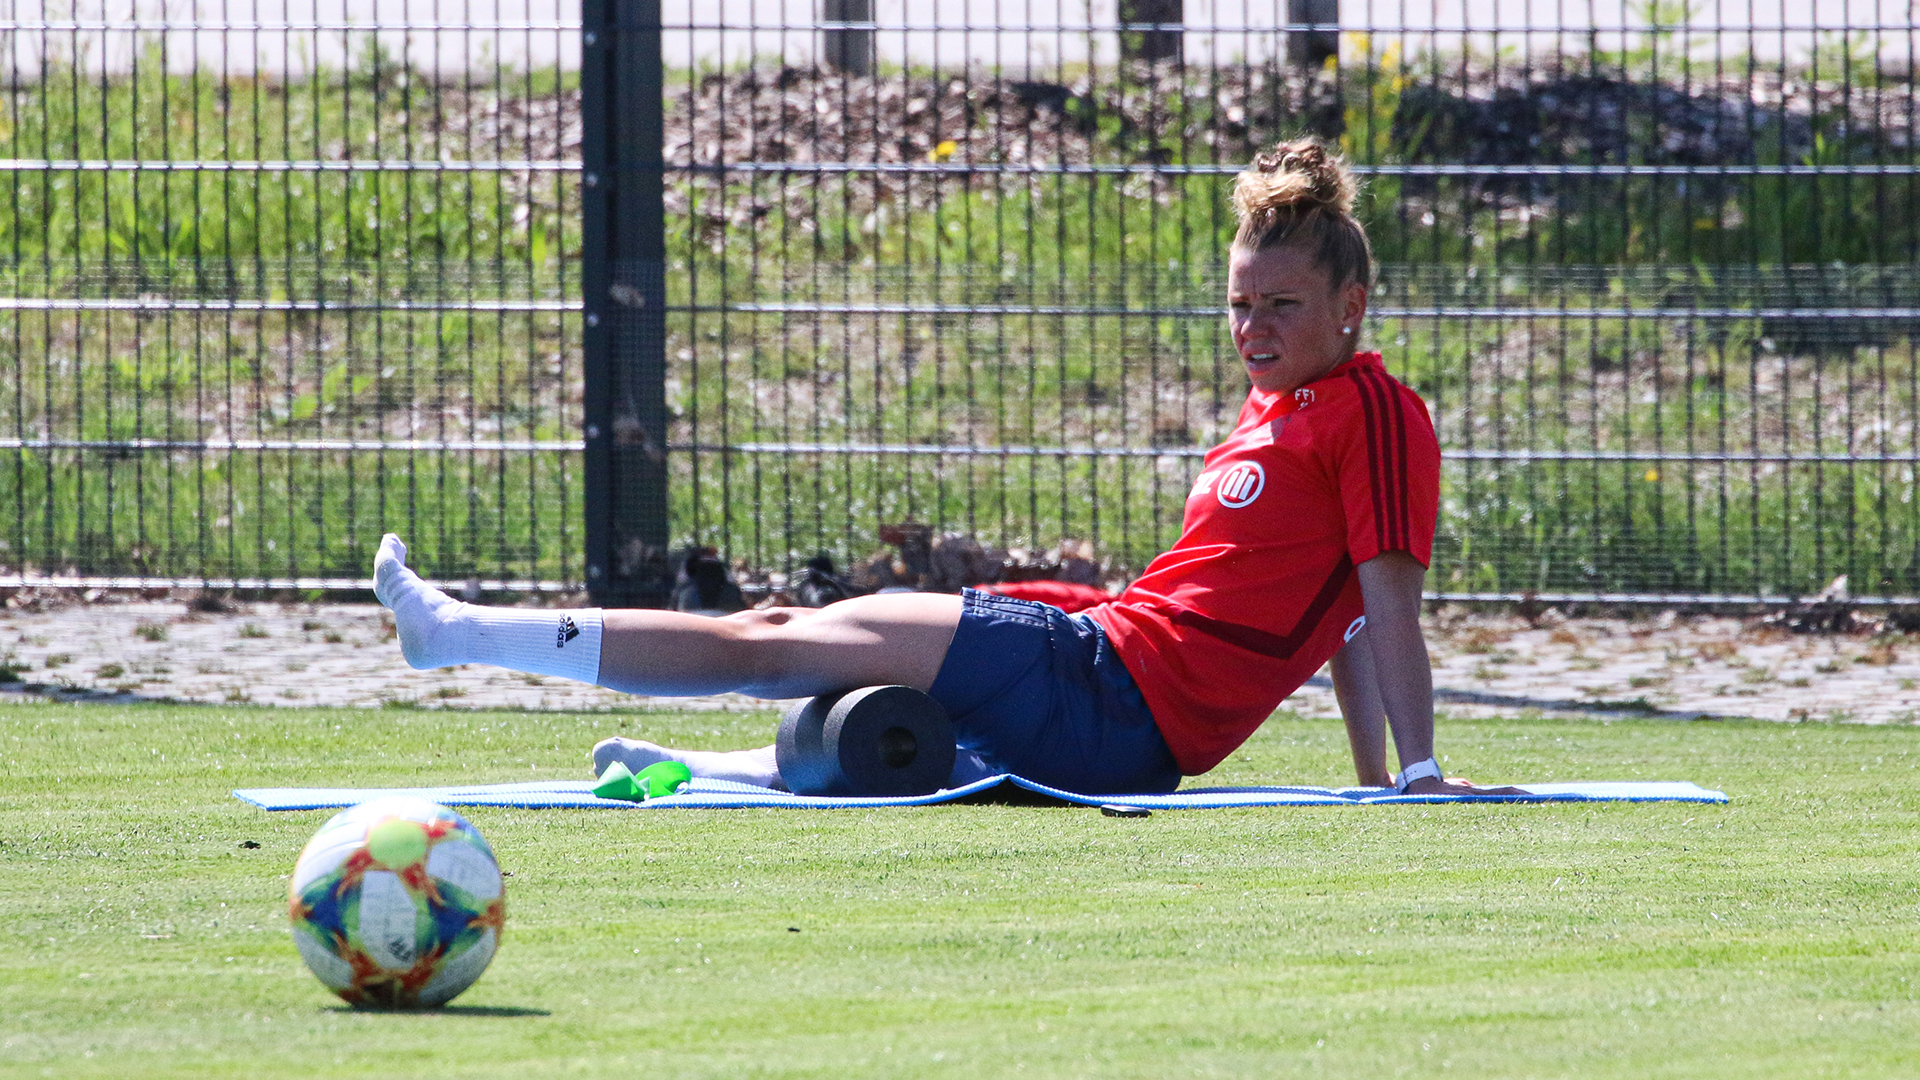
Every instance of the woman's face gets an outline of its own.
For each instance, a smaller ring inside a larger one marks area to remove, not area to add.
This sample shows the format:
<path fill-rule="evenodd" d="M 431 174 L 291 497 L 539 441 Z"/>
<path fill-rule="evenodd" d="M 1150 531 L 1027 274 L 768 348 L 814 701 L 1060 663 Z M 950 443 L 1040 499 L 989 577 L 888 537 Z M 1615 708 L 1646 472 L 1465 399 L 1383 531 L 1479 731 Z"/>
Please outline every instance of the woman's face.
<path fill-rule="evenodd" d="M 1357 281 L 1337 290 L 1330 285 L 1328 274 L 1302 246 L 1291 245 L 1254 252 L 1235 247 L 1230 256 L 1228 283 L 1229 323 L 1233 341 L 1254 386 L 1265 392 L 1286 393 L 1315 380 L 1352 355 L 1366 309 L 1367 287 Z"/>

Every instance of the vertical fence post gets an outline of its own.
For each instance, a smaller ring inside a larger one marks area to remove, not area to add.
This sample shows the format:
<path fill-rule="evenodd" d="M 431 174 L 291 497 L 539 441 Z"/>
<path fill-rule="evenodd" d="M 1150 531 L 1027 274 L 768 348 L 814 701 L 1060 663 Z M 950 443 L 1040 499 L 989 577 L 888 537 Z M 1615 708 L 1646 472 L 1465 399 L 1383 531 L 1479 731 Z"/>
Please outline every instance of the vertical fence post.
<path fill-rule="evenodd" d="M 875 32 L 870 25 L 874 20 L 873 0 L 820 0 L 820 21 L 822 25 L 822 58 L 829 67 L 856 76 L 871 75 L 875 56 Z M 869 24 L 863 27 L 849 28 L 844 24 Z"/>
<path fill-rule="evenodd" d="M 1292 64 L 1317 71 L 1328 57 L 1337 57 L 1339 50 L 1339 32 L 1333 29 L 1291 30 L 1288 35 L 1288 59 Z M 1311 25 L 1331 27 L 1339 23 L 1339 0 L 1288 0 L 1288 22 L 1294 25 Z"/>
<path fill-rule="evenodd" d="M 1309 79 L 1310 89 L 1302 117 L 1306 130 L 1323 138 L 1337 139 L 1345 132 L 1345 108 L 1342 82 L 1336 77 L 1324 78 L 1328 59 L 1339 60 L 1340 36 L 1337 29 L 1289 30 L 1287 48 L 1287 61 L 1303 70 Z M 1289 24 L 1334 27 L 1339 23 L 1339 0 L 1288 0 Z"/>
<path fill-rule="evenodd" d="M 583 347 L 587 585 L 595 603 L 604 606 L 660 606 L 668 599 L 667 412 L 665 398 L 665 271 L 661 0 L 587 0 L 583 7 L 582 69 Z"/>
<path fill-rule="evenodd" d="M 1122 28 L 1120 36 L 1121 54 L 1125 59 L 1155 62 L 1177 59 L 1182 51 L 1183 32 L 1175 30 L 1135 30 L 1132 26 L 1180 24 L 1184 22 L 1184 0 L 1118 0 L 1118 17 Z"/>

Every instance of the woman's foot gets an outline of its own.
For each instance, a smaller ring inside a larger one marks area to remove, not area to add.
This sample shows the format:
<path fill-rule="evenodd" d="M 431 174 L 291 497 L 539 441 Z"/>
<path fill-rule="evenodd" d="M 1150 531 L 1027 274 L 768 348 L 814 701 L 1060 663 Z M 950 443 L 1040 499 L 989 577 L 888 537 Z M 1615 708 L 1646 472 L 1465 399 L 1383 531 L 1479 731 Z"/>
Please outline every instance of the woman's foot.
<path fill-rule="evenodd" d="M 465 662 L 466 622 L 461 616 L 467 606 L 426 583 L 405 564 L 407 549 L 396 535 L 389 533 L 382 538 L 374 563 L 375 597 L 392 611 L 403 654 L 411 667 L 418 669 L 442 667 Z"/>
<path fill-rule="evenodd" d="M 374 561 L 375 596 L 392 611 L 405 660 L 416 670 L 477 662 L 540 675 L 550 675 L 591 683 L 598 681 L 603 621 L 601 609 L 556 610 L 491 607 L 462 603 L 431 586 L 405 565 L 407 549 L 397 536 L 388 533 L 382 540 Z"/>
<path fill-rule="evenodd" d="M 727 780 L 780 790 L 786 790 L 780 778 L 774 746 L 731 752 L 678 750 L 642 740 L 613 737 L 596 744 L 592 752 L 593 774 L 597 777 L 603 774 L 609 764 L 618 761 L 636 774 L 648 766 L 670 760 L 685 764 L 695 777 Z"/>

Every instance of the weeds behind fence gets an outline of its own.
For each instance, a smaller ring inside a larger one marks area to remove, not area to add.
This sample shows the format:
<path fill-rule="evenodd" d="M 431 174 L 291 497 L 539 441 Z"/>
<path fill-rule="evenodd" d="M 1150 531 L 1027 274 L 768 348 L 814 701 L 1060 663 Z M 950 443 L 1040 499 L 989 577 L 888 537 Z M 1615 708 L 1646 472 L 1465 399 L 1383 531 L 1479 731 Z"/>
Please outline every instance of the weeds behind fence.
<path fill-rule="evenodd" d="M 3 560 L 18 573 L 311 586 L 360 582 L 382 529 L 404 531 L 436 575 L 562 585 L 578 580 L 577 410 L 578 74 L 512 67 L 499 58 L 504 43 L 559 31 L 504 24 L 466 29 L 470 60 L 447 70 L 434 61 L 451 30 L 425 25 L 338 29 L 319 21 L 200 29 L 185 20 L 158 30 L 75 23 L 13 24 L 14 39 L 34 34 L 29 66 L 16 48 L 0 121 L 0 287 L 8 298 L 0 336 L 0 503 L 12 507 Z M 211 36 L 228 49 L 218 66 L 178 58 Z M 336 44 L 341 67 L 316 61 Z"/>

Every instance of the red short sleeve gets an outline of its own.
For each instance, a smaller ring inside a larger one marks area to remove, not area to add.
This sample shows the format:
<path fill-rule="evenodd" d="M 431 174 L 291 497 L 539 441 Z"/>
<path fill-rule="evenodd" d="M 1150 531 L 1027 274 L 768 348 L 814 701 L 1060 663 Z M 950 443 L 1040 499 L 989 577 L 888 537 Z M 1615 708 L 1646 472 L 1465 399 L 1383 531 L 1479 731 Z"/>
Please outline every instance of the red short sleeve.
<path fill-rule="evenodd" d="M 1332 465 L 1341 494 L 1349 555 L 1356 566 L 1386 551 L 1408 551 L 1423 565 L 1430 565 L 1438 512 L 1440 451 L 1431 421 L 1422 400 L 1375 364 L 1357 364 L 1347 373 L 1357 391 L 1359 423 L 1345 425 L 1341 438 L 1335 441 Z"/>

